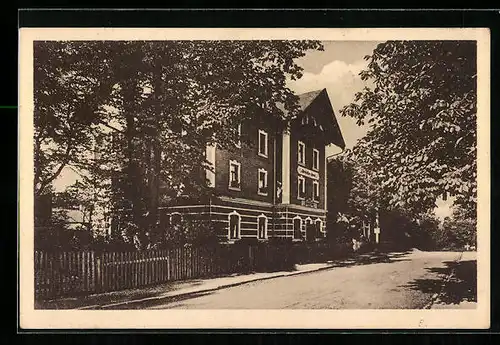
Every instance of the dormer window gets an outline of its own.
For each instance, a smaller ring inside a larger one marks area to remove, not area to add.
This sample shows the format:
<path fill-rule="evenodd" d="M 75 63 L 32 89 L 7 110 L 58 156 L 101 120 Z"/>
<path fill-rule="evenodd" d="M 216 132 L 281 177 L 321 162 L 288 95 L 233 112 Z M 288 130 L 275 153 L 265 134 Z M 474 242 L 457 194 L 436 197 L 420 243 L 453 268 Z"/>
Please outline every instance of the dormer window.
<path fill-rule="evenodd" d="M 241 168 L 241 164 L 235 160 L 231 160 L 230 162 L 229 171 L 229 189 L 235 190 L 239 190 L 241 189 L 240 182 Z"/>
<path fill-rule="evenodd" d="M 313 170 L 319 170 L 319 150 L 315 149 L 313 149 Z"/>
<path fill-rule="evenodd" d="M 258 155 L 264 157 L 268 158 L 268 134 L 267 132 L 263 130 L 259 130 L 258 139 Z"/>
<path fill-rule="evenodd" d="M 305 143 L 301 141 L 298 141 L 298 164 L 305 165 L 305 152 L 306 148 L 305 147 Z"/>

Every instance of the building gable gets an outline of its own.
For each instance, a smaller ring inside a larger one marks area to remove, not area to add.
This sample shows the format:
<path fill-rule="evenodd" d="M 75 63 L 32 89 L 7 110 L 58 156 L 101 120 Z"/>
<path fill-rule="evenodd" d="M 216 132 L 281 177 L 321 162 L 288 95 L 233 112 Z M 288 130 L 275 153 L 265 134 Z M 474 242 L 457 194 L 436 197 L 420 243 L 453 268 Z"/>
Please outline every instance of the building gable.
<path fill-rule="evenodd" d="M 321 136 L 326 145 L 333 144 L 343 149 L 345 148 L 345 143 L 326 89 L 323 89 L 299 95 L 299 104 L 301 111 L 292 121 L 299 121 L 304 126 L 308 127 L 317 134 Z"/>

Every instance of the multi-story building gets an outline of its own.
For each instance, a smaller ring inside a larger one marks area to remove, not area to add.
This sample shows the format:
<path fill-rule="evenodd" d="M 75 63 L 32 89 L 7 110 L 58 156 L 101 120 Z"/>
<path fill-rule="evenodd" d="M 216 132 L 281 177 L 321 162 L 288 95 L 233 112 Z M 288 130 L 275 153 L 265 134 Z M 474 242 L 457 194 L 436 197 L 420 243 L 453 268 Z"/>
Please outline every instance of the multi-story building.
<path fill-rule="evenodd" d="M 229 241 L 247 238 L 255 238 L 263 240 L 274 237 L 298 240 L 312 240 L 325 236 L 325 231 L 327 190 L 326 155 L 325 148 L 329 145 L 335 145 L 344 150 L 345 144 L 326 89 L 299 94 L 300 114 L 278 125 L 258 116 L 239 125 L 238 130 L 243 139 L 231 149 L 214 146 L 207 146 L 207 158 L 213 169 L 205 172 L 216 195 L 207 203 L 172 206 L 168 208 L 171 220 L 195 214 L 205 214 L 212 221 L 220 224 L 222 231 L 219 235 Z"/>

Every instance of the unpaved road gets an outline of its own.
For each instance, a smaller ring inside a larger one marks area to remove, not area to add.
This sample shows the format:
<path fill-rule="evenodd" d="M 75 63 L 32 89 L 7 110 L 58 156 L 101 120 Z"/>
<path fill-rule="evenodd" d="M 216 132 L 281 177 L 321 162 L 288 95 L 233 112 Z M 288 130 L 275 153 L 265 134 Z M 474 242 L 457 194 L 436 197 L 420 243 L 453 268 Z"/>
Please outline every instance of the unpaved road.
<path fill-rule="evenodd" d="M 426 252 L 415 251 L 406 253 L 394 253 L 382 259 L 363 260 L 355 264 L 337 267 L 317 272 L 253 282 L 238 286 L 200 294 L 183 300 L 175 301 L 147 301 L 135 305 L 133 309 L 168 309 L 172 308 L 191 309 L 418 309 L 431 306 L 435 294 L 446 294 L 440 300 L 452 307 L 461 303 L 464 299 L 473 300 L 475 291 L 475 256 L 470 253 L 446 252 Z M 463 280 L 461 284 L 455 284 L 451 292 L 443 284 L 445 278 L 457 267 Z"/>

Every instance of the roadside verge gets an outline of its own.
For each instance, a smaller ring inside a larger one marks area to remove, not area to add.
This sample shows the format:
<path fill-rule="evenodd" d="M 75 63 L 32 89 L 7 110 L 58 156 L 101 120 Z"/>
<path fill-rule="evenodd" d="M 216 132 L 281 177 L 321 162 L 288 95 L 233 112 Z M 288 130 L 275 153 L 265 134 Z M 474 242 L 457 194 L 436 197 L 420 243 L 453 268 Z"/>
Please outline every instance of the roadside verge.
<path fill-rule="evenodd" d="M 194 295 L 240 285 L 251 282 L 275 278 L 308 273 L 331 268 L 337 267 L 338 263 L 330 262 L 326 263 L 321 263 L 297 265 L 293 271 L 287 271 L 241 274 L 235 274 L 228 276 L 205 279 L 195 279 L 187 281 L 177 281 L 160 284 L 155 286 L 96 294 L 86 296 L 62 298 L 40 302 L 35 305 L 35 309 L 68 309 L 87 310 L 110 309 L 134 309 L 134 304 L 142 303 L 150 301 L 184 299 Z"/>

